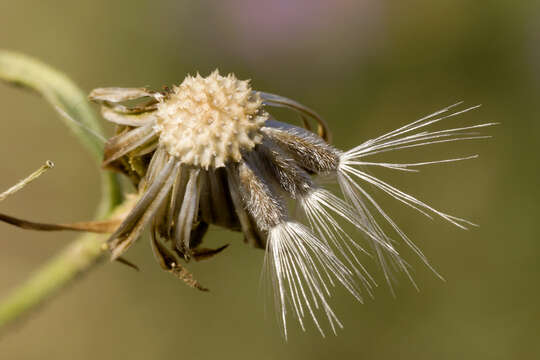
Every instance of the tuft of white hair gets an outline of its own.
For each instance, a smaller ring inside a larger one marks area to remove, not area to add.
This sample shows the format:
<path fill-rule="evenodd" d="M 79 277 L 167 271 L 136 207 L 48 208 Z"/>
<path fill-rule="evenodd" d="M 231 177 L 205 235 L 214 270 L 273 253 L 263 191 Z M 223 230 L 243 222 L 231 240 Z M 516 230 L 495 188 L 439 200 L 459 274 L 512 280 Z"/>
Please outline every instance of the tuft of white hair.
<path fill-rule="evenodd" d="M 373 236 L 371 230 L 364 225 L 359 216 L 355 213 L 355 209 L 350 205 L 326 189 L 320 188 L 315 188 L 306 194 L 302 195 L 299 199 L 300 205 L 311 228 L 338 254 L 361 281 L 370 296 L 372 295 L 371 289 L 377 285 L 375 281 L 367 271 L 358 257 L 359 252 L 369 256 L 371 254 L 363 248 L 346 232 L 335 218 L 336 215 L 346 220 L 355 226 L 363 232 L 375 242 L 379 242 L 381 246 L 391 253 L 398 254 L 390 244 L 385 243 L 378 238 Z"/>
<path fill-rule="evenodd" d="M 297 319 L 301 327 L 305 331 L 305 316 L 311 317 L 315 325 L 323 336 L 325 335 L 323 328 L 317 318 L 319 312 L 324 313 L 333 332 L 336 333 L 336 329 L 344 327 L 329 304 L 330 286 L 335 286 L 336 282 L 344 286 L 357 299 L 362 300 L 354 282 L 352 272 L 340 261 L 326 243 L 317 238 L 306 226 L 296 222 L 286 221 L 271 228 L 268 235 L 267 248 L 265 259 L 265 266 L 271 278 L 274 289 L 275 302 L 285 338 L 287 338 L 287 328 L 286 317 L 289 310 Z"/>
<path fill-rule="evenodd" d="M 397 163 L 375 162 L 365 161 L 366 157 L 380 153 L 447 142 L 483 139 L 491 137 L 475 132 L 479 129 L 497 124 L 489 123 L 433 131 L 425 129 L 428 126 L 475 109 L 480 106 L 475 106 L 453 112 L 449 111 L 462 103 L 457 103 L 376 138 L 367 141 L 340 155 L 337 179 L 346 200 L 354 207 L 358 221 L 362 225 L 370 240 L 381 265 L 387 281 L 391 285 L 392 276 L 390 270 L 396 268 L 402 271 L 414 282 L 408 270 L 409 266 L 396 252 L 391 252 L 393 240 L 384 231 L 372 213 L 372 208 L 389 224 L 394 231 L 422 260 L 429 267 L 440 277 L 430 264 L 422 252 L 399 227 L 366 189 L 365 185 L 370 184 L 397 200 L 430 218 L 434 215 L 439 217 L 462 229 L 476 225 L 464 219 L 442 212 L 413 196 L 377 178 L 366 171 L 367 167 L 382 167 L 402 171 L 418 171 L 416 167 L 433 164 L 453 162 L 477 158 L 478 155 L 415 163 Z"/>

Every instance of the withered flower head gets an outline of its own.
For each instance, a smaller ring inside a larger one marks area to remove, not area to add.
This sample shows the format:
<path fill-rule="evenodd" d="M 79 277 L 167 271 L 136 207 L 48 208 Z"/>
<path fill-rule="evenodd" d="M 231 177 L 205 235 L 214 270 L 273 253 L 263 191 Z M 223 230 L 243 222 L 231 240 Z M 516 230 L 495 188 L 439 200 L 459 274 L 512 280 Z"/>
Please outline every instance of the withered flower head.
<path fill-rule="evenodd" d="M 287 313 L 291 311 L 304 329 L 304 318 L 308 315 L 323 334 L 317 313 L 323 312 L 333 331 L 342 326 L 329 304 L 330 288 L 340 283 L 361 301 L 359 282 L 369 292 L 374 282 L 364 269 L 358 255 L 365 251 L 360 244 L 343 230 L 336 217 L 340 217 L 354 225 L 366 238 L 387 279 L 391 278 L 391 268 L 408 274 L 408 266 L 399 255 L 396 244 L 376 220 L 376 214 L 389 223 L 397 235 L 427 263 L 426 258 L 367 191 L 366 185 L 372 185 L 405 204 L 428 216 L 434 214 L 462 228 L 471 223 L 439 211 L 414 197 L 369 174 L 365 169 L 376 166 L 405 171 L 416 171 L 416 166 L 466 159 L 472 157 L 408 164 L 366 162 L 365 157 L 379 153 L 442 142 L 485 138 L 470 130 L 491 125 L 485 124 L 429 132 L 425 127 L 468 110 L 451 113 L 449 107 L 346 151 L 339 150 L 328 144 L 329 134 L 325 123 L 315 112 L 292 100 L 280 96 L 252 90 L 248 81 L 239 80 L 231 74 L 223 78 L 217 70 L 205 78 L 188 76 L 180 85 L 161 92 L 140 88 L 103 88 L 92 91 L 90 99 L 101 104 L 104 118 L 118 125 L 117 132 L 106 144 L 104 166 L 127 174 L 139 189 L 140 199 L 109 240 L 113 258 L 118 258 L 138 239 L 146 225 L 151 224 L 152 247 L 162 267 L 186 280 L 192 286 L 201 287 L 179 263 L 178 258 L 188 259 L 209 256 L 220 251 L 201 248 L 201 242 L 210 224 L 241 232 L 247 242 L 266 251 L 265 261 L 275 288 L 275 296 L 285 334 Z M 299 114 L 306 129 L 277 121 L 264 109 L 282 106 Z M 319 174 L 339 182 L 345 201 L 321 186 L 317 181 Z M 297 201 L 301 216 L 295 218 L 287 207 L 289 198 Z M 309 120 L 318 122 L 317 133 L 311 131 Z"/>

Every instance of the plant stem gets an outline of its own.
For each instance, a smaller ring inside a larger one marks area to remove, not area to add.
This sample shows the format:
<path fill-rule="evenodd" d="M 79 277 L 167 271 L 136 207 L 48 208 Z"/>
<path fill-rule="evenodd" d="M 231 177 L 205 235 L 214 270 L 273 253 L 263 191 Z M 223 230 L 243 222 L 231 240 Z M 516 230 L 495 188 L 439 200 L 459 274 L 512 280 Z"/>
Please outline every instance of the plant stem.
<path fill-rule="evenodd" d="M 100 168 L 103 154 L 103 142 L 93 134 L 95 133 L 103 135 L 102 129 L 90 105 L 84 92 L 80 90 L 78 86 L 64 74 L 46 64 L 23 54 L 5 50 L 0 50 L 0 79 L 10 84 L 19 86 L 35 91 L 56 109 L 62 110 L 61 117 L 65 125 L 70 129 L 85 148 L 89 151 L 96 163 Z M 122 200 L 120 184 L 115 174 L 108 172 L 102 172 L 102 198 L 98 210 L 97 218 L 103 218 L 115 208 Z"/>
<path fill-rule="evenodd" d="M 15 52 L 0 50 L 0 79 L 12 84 L 36 91 L 62 115 L 62 119 L 91 154 L 99 167 L 103 152 L 102 130 L 87 100 L 86 95 L 64 74 L 37 60 Z M 5 330 L 6 326 L 22 318 L 65 287 L 105 258 L 106 253 L 104 245 L 108 237 L 106 235 L 84 234 L 76 239 L 56 256 L 50 260 L 33 274 L 28 280 L 17 287 L 0 302 L 0 330 Z M 109 172 L 102 172 L 102 197 L 97 210 L 96 219 L 110 219 L 122 215 L 126 208 L 133 205 L 130 201 L 122 203 L 121 187 L 116 175 Z"/>
<path fill-rule="evenodd" d="M 57 255 L 51 259 L 26 280 L 12 291 L 0 304 L 0 333 L 9 325 L 27 315 L 41 304 L 94 267 L 109 255 L 106 245 L 109 234 L 99 234 L 87 233 L 80 236 L 72 242 Z M 131 209 L 136 201 L 137 197 L 129 197 L 123 204 L 117 206 L 115 210 L 108 218 L 113 219 L 123 218 Z"/>
<path fill-rule="evenodd" d="M 8 295 L 0 305 L 0 330 L 5 330 L 6 326 L 30 312 L 66 286 L 81 274 L 87 271 L 94 265 L 101 261 L 106 253 L 102 246 L 107 239 L 107 235 L 89 234 L 84 234 L 70 244 L 56 256 L 50 260 L 37 271 L 27 280 Z"/>

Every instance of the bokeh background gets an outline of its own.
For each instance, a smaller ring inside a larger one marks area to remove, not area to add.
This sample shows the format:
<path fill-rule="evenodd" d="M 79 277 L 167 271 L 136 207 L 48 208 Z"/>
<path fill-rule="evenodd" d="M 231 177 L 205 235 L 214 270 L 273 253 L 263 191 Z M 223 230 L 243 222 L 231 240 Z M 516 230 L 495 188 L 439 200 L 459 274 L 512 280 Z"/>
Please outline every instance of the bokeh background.
<path fill-rule="evenodd" d="M 151 255 L 148 241 L 141 241 L 127 255 L 143 269 L 138 273 L 117 264 L 100 266 L 0 338 L 0 359 L 324 359 L 497 359 L 534 358 L 540 355 L 540 296 L 538 154 L 540 74 L 540 19 L 538 1 L 415 1 L 354 0 L 104 1 L 4 1 L 0 5 L 0 47 L 27 53 L 65 72 L 85 90 L 103 86 L 150 86 L 155 88 L 180 82 L 187 73 L 207 74 L 215 68 L 252 79 L 255 88 L 288 96 L 315 108 L 332 126 L 336 147 L 347 148 L 460 100 L 484 106 L 446 125 L 498 121 L 503 125 L 486 130 L 493 140 L 424 148 L 402 154 L 388 152 L 383 160 L 424 161 L 480 153 L 479 160 L 428 167 L 419 174 L 376 172 L 384 179 L 428 201 L 432 205 L 480 224 L 478 230 L 462 231 L 437 219 L 432 221 L 383 196 L 378 197 L 397 222 L 414 239 L 447 281 L 441 282 L 412 254 L 405 255 L 413 267 L 420 293 L 401 277 L 393 298 L 376 266 L 367 258 L 366 263 L 381 286 L 375 290 L 375 298 L 361 305 L 339 290 L 331 301 L 346 328 L 322 339 L 313 327 L 304 333 L 292 324 L 288 343 L 284 341 L 274 318 L 271 300 L 261 291 L 260 276 L 264 252 L 244 246 L 239 235 L 213 229 L 206 241 L 210 244 L 232 243 L 224 253 L 214 259 L 188 266 L 211 293 L 196 292 L 160 270 Z M 34 95 L 0 83 L 0 175 L 0 189 L 6 188 L 50 158 L 57 167 L 20 193 L 1 204 L 2 212 L 42 221 L 74 221 L 92 218 L 100 193 L 98 172 L 89 156 L 60 123 L 58 116 L 43 100 Z M 4 295 L 68 243 L 74 235 L 27 232 L 0 224 L 0 295 Z"/>

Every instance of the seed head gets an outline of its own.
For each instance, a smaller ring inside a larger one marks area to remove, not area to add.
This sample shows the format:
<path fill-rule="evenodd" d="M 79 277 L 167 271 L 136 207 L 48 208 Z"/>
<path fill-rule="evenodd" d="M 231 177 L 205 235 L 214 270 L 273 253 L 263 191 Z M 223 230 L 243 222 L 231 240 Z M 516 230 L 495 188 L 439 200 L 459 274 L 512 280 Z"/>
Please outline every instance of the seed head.
<path fill-rule="evenodd" d="M 310 317 L 323 335 L 324 331 L 318 317 L 322 313 L 334 332 L 342 325 L 330 305 L 331 287 L 342 285 L 359 301 L 363 290 L 370 294 L 375 282 L 365 269 L 361 255 L 369 251 L 378 262 L 389 285 L 395 269 L 410 276 L 408 264 L 401 258 L 398 239 L 414 250 L 429 267 L 427 259 L 367 190 L 375 188 L 429 217 L 433 214 L 463 229 L 472 223 L 447 214 L 375 177 L 366 168 L 381 167 L 402 171 L 415 171 L 418 166 L 469 159 L 476 156 L 404 164 L 371 162 L 366 159 L 375 154 L 437 143 L 486 138 L 472 131 L 493 124 L 483 124 L 432 131 L 429 126 L 472 109 L 451 112 L 451 106 L 346 151 L 339 150 L 329 144 L 329 133 L 325 122 L 312 110 L 290 99 L 277 95 L 252 90 L 247 81 L 239 81 L 233 74 L 222 78 L 217 71 L 206 78 L 189 76 L 178 86 L 164 93 L 143 89 L 106 88 L 93 90 L 89 98 L 102 104 L 102 116 L 118 125 L 117 134 L 106 142 L 104 165 L 130 176 L 140 193 L 140 199 L 109 239 L 113 258 L 118 258 L 139 238 L 144 228 L 150 224 L 153 251 L 163 269 L 186 281 L 191 286 L 203 289 L 179 263 L 179 259 L 208 258 L 225 248 L 207 249 L 200 247 L 209 225 L 215 225 L 242 233 L 246 242 L 266 251 L 265 263 L 275 291 L 275 298 L 284 332 L 287 337 L 286 314 L 293 314 L 303 329 L 306 317 Z M 284 107 L 301 115 L 305 129 L 278 121 L 262 110 L 263 105 L 267 107 Z M 365 250 L 358 237 L 346 233 L 336 218 L 349 222 L 362 234 L 368 245 Z M 320 175 L 339 184 L 344 199 L 324 188 L 318 181 Z M 124 103 L 136 98 L 147 102 L 130 107 Z M 288 207 L 289 201 L 296 201 L 300 212 L 291 212 Z M 388 235 L 380 221 L 389 224 L 394 233 Z M 310 123 L 317 121 L 317 132 L 311 131 Z"/>
<path fill-rule="evenodd" d="M 205 78 L 198 75 L 194 77 L 189 76 L 178 86 L 173 87 L 172 91 L 159 101 L 156 112 L 157 120 L 154 128 L 159 134 L 159 141 L 165 148 L 169 154 L 176 157 L 183 163 L 204 168 L 213 167 L 223 167 L 227 161 L 237 162 L 241 160 L 241 152 L 252 149 L 255 145 L 261 142 L 262 136 L 258 131 L 268 118 L 268 114 L 261 109 L 262 101 L 258 93 L 253 93 L 247 80 L 243 81 L 239 80 L 232 74 L 222 77 L 217 70 Z"/>

